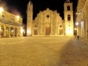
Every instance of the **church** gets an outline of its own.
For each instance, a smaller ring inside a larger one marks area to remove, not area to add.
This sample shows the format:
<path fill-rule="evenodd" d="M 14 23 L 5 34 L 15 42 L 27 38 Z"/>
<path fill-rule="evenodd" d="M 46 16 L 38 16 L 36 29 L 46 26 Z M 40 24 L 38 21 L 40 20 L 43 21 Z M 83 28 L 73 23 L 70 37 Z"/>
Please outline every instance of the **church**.
<path fill-rule="evenodd" d="M 47 9 L 43 11 L 40 11 L 37 15 L 33 21 L 33 3 L 30 1 L 27 6 L 27 36 L 73 36 L 74 34 L 74 29 L 73 14 L 73 3 L 69 1 L 71 0 L 66 0 L 66 2 L 64 4 L 64 21 L 60 15 L 61 14 L 56 11 L 58 10 L 50 10 L 49 8 L 45 8 Z"/>

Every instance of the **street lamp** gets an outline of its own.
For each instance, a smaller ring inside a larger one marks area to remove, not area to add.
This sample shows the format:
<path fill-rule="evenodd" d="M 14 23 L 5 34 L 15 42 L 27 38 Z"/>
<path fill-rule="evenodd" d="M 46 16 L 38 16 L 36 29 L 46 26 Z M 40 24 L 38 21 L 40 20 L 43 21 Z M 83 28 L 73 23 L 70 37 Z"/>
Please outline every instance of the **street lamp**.
<path fill-rule="evenodd" d="M 23 28 L 24 27 L 20 27 L 20 35 L 23 36 L 24 32 L 25 32 Z"/>
<path fill-rule="evenodd" d="M 1 6 L 0 8 L 0 13 L 4 12 L 3 11 L 3 8 Z"/>
<path fill-rule="evenodd" d="M 16 17 L 17 23 L 20 23 L 20 16 L 18 14 Z"/>
<path fill-rule="evenodd" d="M 27 29 L 27 36 L 31 36 L 31 30 L 29 29 Z"/>
<path fill-rule="evenodd" d="M 79 23 L 77 22 L 74 24 L 76 25 L 75 29 L 76 33 L 77 36 L 78 34 L 78 27 Z"/>
<path fill-rule="evenodd" d="M 19 15 L 16 16 L 18 20 L 20 17 Z"/>
<path fill-rule="evenodd" d="M 78 26 L 79 24 L 80 23 L 76 22 L 75 25 Z"/>
<path fill-rule="evenodd" d="M 24 31 L 24 30 L 23 27 L 20 31 L 22 35 Z"/>

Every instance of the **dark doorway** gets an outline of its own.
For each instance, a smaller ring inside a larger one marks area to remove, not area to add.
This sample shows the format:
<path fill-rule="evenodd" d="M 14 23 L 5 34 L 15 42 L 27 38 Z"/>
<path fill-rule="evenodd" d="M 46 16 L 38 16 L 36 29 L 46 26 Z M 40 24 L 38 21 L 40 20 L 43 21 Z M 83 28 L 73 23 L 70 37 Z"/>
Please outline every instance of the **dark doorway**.
<path fill-rule="evenodd" d="M 74 35 L 76 38 L 77 34 L 77 30 L 74 30 Z"/>
<path fill-rule="evenodd" d="M 17 36 L 18 32 L 16 27 L 15 30 L 15 36 Z"/>
<path fill-rule="evenodd" d="M 60 29 L 59 31 L 59 35 L 62 35 L 63 33 L 63 29 Z"/>
<path fill-rule="evenodd" d="M 37 29 L 34 29 L 34 35 L 38 35 Z"/>
<path fill-rule="evenodd" d="M 46 27 L 46 35 L 50 35 L 50 27 Z"/>

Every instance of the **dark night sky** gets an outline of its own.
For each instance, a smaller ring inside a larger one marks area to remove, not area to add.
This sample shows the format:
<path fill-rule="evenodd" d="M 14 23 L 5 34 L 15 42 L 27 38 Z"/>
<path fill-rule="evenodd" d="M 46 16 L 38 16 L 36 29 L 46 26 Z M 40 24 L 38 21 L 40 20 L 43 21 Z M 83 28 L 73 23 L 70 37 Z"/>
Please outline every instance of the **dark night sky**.
<path fill-rule="evenodd" d="M 35 18 L 37 13 L 39 13 L 39 11 L 45 10 L 47 7 L 51 9 L 52 10 L 57 10 L 57 13 L 58 11 L 63 19 L 63 14 L 64 16 L 63 11 L 63 7 L 64 9 L 63 5 L 66 0 L 31 0 L 32 1 L 34 6 L 33 7 L 34 11 L 33 9 L 34 13 L 34 18 Z M 26 15 L 27 5 L 30 0 L 3 0 L 5 2 L 3 3 L 7 5 L 5 6 L 6 8 L 7 9 L 11 12 L 15 14 L 16 14 L 20 13 L 23 18 L 24 25 L 26 22 Z M 69 1 L 73 2 L 73 10 L 75 11 L 77 3 L 77 0 L 71 0 Z"/>

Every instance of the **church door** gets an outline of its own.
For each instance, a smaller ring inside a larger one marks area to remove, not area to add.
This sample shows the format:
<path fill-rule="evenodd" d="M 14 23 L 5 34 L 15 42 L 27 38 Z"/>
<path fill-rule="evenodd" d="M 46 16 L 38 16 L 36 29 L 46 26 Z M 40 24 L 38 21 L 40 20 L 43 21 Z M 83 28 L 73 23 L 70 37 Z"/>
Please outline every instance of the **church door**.
<path fill-rule="evenodd" d="M 34 29 L 34 35 L 38 35 L 37 29 Z"/>
<path fill-rule="evenodd" d="M 50 27 L 46 27 L 46 35 L 50 35 Z"/>
<path fill-rule="evenodd" d="M 59 35 L 62 35 L 63 33 L 63 29 L 60 29 L 59 31 Z"/>

